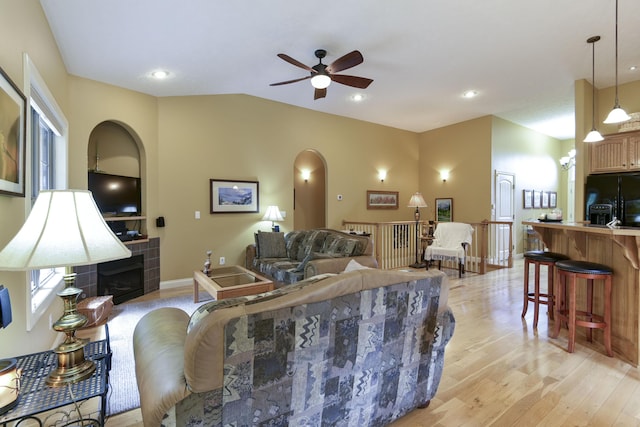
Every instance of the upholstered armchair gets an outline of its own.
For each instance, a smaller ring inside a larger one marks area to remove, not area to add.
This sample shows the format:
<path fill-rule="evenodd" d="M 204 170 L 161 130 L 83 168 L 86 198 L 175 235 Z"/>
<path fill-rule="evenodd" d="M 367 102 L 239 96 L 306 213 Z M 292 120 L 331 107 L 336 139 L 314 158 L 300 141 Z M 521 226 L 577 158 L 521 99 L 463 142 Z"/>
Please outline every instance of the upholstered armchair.
<path fill-rule="evenodd" d="M 466 252 L 472 241 L 473 227 L 467 223 L 447 222 L 442 222 L 437 225 L 434 234 L 434 239 L 431 245 L 426 248 L 425 255 L 428 269 L 432 260 L 437 260 L 439 270 L 441 267 L 442 260 L 449 261 L 458 261 L 458 269 L 460 278 L 465 271 Z"/>

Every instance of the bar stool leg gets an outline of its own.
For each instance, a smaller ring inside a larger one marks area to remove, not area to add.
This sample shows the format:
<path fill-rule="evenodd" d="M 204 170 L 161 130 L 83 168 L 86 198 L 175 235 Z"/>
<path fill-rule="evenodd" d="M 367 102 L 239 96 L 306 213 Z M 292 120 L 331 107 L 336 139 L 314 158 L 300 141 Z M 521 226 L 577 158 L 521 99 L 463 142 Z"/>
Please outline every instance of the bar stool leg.
<path fill-rule="evenodd" d="M 537 328 L 539 314 L 540 296 L 540 263 L 535 263 L 534 290 L 534 319 L 533 328 Z"/>
<path fill-rule="evenodd" d="M 528 308 L 528 304 L 529 300 L 528 296 L 529 290 L 529 268 L 530 264 L 529 260 L 525 258 L 524 269 L 524 295 L 523 310 L 521 316 L 523 318 L 524 318 L 527 312 Z"/>
<path fill-rule="evenodd" d="M 613 354 L 611 342 L 611 302 L 612 280 L 612 276 L 605 277 L 605 298 L 604 313 L 604 317 L 606 324 L 604 331 L 604 341 L 606 352 L 609 357 L 613 357 Z"/>
<path fill-rule="evenodd" d="M 562 321 L 559 311 L 563 309 L 565 304 L 564 300 L 565 294 L 566 296 L 565 289 L 566 285 L 565 276 L 558 271 L 557 272 L 557 280 L 558 288 L 556 293 L 557 299 L 554 308 L 556 316 L 555 315 L 556 320 L 552 331 L 549 336 L 556 339 L 559 335 Z"/>
<path fill-rule="evenodd" d="M 593 293 L 594 279 L 587 279 L 587 309 L 588 311 L 587 316 L 589 321 L 593 322 Z M 592 335 L 593 328 L 587 328 L 586 338 L 588 342 L 592 342 Z"/>
<path fill-rule="evenodd" d="M 548 278 L 547 289 L 547 303 L 549 319 L 554 321 L 554 313 L 555 297 L 553 284 L 554 274 L 554 265 L 547 265 L 548 272 L 547 273 Z"/>
<path fill-rule="evenodd" d="M 575 348 L 576 328 L 576 275 L 572 274 L 569 280 L 569 314 L 568 327 L 569 331 L 568 344 L 568 352 L 573 353 Z"/>

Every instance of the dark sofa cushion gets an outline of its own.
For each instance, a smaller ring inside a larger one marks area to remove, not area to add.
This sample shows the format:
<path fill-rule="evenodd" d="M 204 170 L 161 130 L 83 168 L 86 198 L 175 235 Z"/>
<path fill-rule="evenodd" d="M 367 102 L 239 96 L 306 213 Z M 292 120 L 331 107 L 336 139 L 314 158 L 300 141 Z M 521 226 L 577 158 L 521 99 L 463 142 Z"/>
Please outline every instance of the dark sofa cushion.
<path fill-rule="evenodd" d="M 255 234 L 256 246 L 256 254 L 258 258 L 287 258 L 287 249 L 285 244 L 284 233 L 280 232 L 263 232 L 259 231 Z"/>

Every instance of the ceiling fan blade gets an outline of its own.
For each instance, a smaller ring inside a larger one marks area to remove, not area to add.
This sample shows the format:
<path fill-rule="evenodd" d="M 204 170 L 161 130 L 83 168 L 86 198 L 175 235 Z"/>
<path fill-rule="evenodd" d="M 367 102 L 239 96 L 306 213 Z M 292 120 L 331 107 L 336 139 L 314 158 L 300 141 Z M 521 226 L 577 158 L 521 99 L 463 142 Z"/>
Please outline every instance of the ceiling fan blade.
<path fill-rule="evenodd" d="M 317 89 L 316 87 L 314 94 L 314 100 L 318 100 L 317 99 L 326 97 L 327 90 L 326 88 L 322 89 Z"/>
<path fill-rule="evenodd" d="M 354 76 L 346 75 L 340 75 L 332 74 L 331 79 L 336 82 L 341 84 L 358 88 L 363 89 L 367 88 L 373 81 L 372 79 Z"/>
<path fill-rule="evenodd" d="M 315 73 L 317 71 L 310 67 L 296 60 L 285 54 L 281 53 L 280 53 L 276 55 L 285 61 L 293 65 L 303 69 L 307 71 Z"/>
<path fill-rule="evenodd" d="M 326 68 L 329 73 L 336 73 L 342 71 L 360 64 L 364 61 L 362 54 L 357 50 L 355 50 L 339 58 L 334 61 Z"/>
<path fill-rule="evenodd" d="M 300 81 L 301 81 L 312 78 L 310 77 L 312 76 L 307 76 L 305 77 L 291 80 L 275 83 L 270 84 L 270 86 L 275 86 L 288 84 L 293 83 Z"/>

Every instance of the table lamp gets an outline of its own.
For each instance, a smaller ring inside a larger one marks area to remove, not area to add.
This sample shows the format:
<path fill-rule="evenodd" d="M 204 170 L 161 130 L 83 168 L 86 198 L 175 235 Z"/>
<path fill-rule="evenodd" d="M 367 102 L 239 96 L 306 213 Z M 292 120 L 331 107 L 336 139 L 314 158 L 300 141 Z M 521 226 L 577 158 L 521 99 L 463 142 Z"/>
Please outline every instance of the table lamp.
<path fill-rule="evenodd" d="M 419 234 L 419 229 L 420 213 L 419 208 L 428 207 L 423 197 L 420 192 L 417 192 L 412 195 L 408 205 L 408 207 L 415 207 L 415 214 L 414 212 L 415 220 L 415 239 L 416 255 L 416 259 L 414 264 L 410 265 L 410 267 L 415 268 L 426 268 L 426 263 L 421 261 L 419 255 L 420 249 L 418 244 Z"/>
<path fill-rule="evenodd" d="M 279 225 L 275 224 L 275 221 L 283 221 L 283 217 L 282 217 L 278 206 L 268 206 L 267 210 L 262 220 L 267 221 L 272 221 L 272 231 L 279 232 Z"/>
<path fill-rule="evenodd" d="M 49 386 L 58 386 L 78 382 L 91 376 L 95 370 L 95 363 L 84 358 L 84 347 L 88 340 L 75 337 L 75 331 L 86 324 L 87 318 L 77 311 L 77 298 L 83 292 L 75 286 L 75 275 L 73 266 L 89 265 L 129 257 L 132 253 L 109 228 L 96 205 L 91 192 L 84 190 L 53 190 L 41 191 L 25 223 L 15 236 L 0 253 L 0 270 L 21 271 L 49 268 L 65 267 L 64 281 L 66 286 L 57 294 L 64 302 L 64 314 L 53 324 L 53 329 L 66 335 L 66 340 L 54 350 L 58 358 L 57 368 L 50 373 L 46 381 Z"/>

